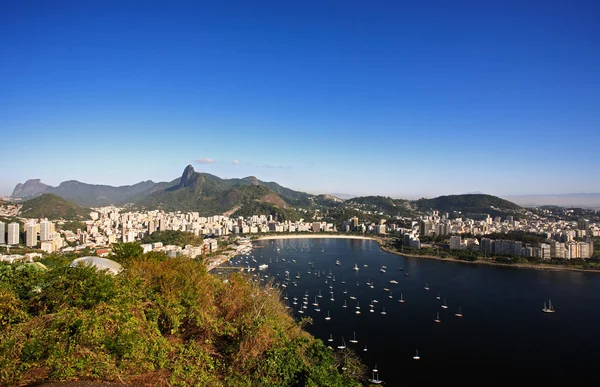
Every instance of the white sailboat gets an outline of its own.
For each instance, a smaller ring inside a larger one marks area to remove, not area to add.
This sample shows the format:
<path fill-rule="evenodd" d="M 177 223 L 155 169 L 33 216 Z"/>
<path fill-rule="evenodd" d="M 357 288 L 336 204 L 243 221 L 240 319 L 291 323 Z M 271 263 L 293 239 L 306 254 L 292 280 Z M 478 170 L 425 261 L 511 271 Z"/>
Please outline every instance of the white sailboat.
<path fill-rule="evenodd" d="M 413 356 L 414 361 L 415 360 L 419 360 L 420 358 L 418 351 L 418 350 L 417 348 L 415 356 Z"/>
<path fill-rule="evenodd" d="M 325 317 L 325 320 L 329 321 L 330 319 L 331 321 L 330 313 L 328 309 L 327 317 Z"/>
<path fill-rule="evenodd" d="M 368 351 L 367 346 L 366 344 L 363 350 L 365 352 L 367 352 Z"/>
<path fill-rule="evenodd" d="M 346 348 L 346 344 L 342 335 L 342 341 L 341 345 L 340 345 L 336 348 L 340 349 L 344 349 Z"/>
<path fill-rule="evenodd" d="M 378 373 L 374 371 L 372 374 L 372 379 L 369 380 L 370 383 L 378 385 L 383 383 L 383 381 L 378 378 Z"/>
<path fill-rule="evenodd" d="M 400 303 L 404 303 L 405 302 L 403 298 L 403 293 L 401 293 L 399 301 Z"/>
<path fill-rule="evenodd" d="M 436 323 L 440 323 L 441 321 L 439 316 L 439 312 L 437 312 L 436 319 L 433 321 Z"/>
<path fill-rule="evenodd" d="M 358 265 L 356 263 L 355 266 L 353 268 L 354 271 L 358 271 L 359 269 Z"/>
<path fill-rule="evenodd" d="M 383 308 L 381 312 L 382 315 L 386 315 L 385 307 L 383 305 Z"/>
<path fill-rule="evenodd" d="M 547 307 L 545 301 L 544 304 L 544 308 L 541 310 L 545 313 L 554 313 L 555 311 L 555 310 L 552 304 L 550 299 L 549 298 L 548 305 Z"/>
<path fill-rule="evenodd" d="M 456 313 L 455 314 L 456 317 L 461 317 L 463 316 L 461 310 L 460 306 L 458 306 L 458 312 Z"/>
<path fill-rule="evenodd" d="M 333 342 L 333 338 L 331 333 L 330 336 L 328 340 L 328 342 Z"/>
<path fill-rule="evenodd" d="M 348 301 L 344 300 L 343 308 L 347 308 L 347 302 Z"/>
<path fill-rule="evenodd" d="M 353 339 L 349 340 L 351 343 L 358 343 L 358 340 L 356 338 L 356 334 L 357 333 L 353 332 Z"/>
<path fill-rule="evenodd" d="M 440 298 L 440 294 L 439 291 L 436 297 L 436 299 L 438 299 L 439 300 Z"/>
<path fill-rule="evenodd" d="M 442 308 L 447 309 L 448 307 L 446 303 L 446 299 L 444 297 L 444 302 L 441 306 Z"/>
<path fill-rule="evenodd" d="M 427 282 L 424 288 L 424 290 L 429 290 L 429 287 Z"/>

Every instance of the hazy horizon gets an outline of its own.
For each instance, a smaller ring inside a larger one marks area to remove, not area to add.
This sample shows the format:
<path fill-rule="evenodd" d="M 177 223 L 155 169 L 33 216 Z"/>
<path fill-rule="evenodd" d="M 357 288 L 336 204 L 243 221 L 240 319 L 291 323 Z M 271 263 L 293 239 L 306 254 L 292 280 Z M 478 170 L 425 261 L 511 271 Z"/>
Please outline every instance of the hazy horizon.
<path fill-rule="evenodd" d="M 599 28 L 600 3 L 559 1 L 403 2 L 314 1 L 294 2 L 157 2 L 69 1 L 55 2 L 5 2 L 0 17 L 0 51 L 3 61 L 0 71 L 0 115 L 4 160 L 1 167 L 0 194 L 10 195 L 16 184 L 35 177 L 54 187 L 64 180 L 123 186 L 145 180 L 168 181 L 179 176 L 186 165 L 225 178 L 253 176 L 312 194 L 331 192 L 399 197 L 428 197 L 477 191 L 499 196 L 600 192 L 600 181 L 590 178 L 590 166 L 597 165 L 595 144 L 600 140 L 599 121 L 600 53 L 596 50 Z"/>

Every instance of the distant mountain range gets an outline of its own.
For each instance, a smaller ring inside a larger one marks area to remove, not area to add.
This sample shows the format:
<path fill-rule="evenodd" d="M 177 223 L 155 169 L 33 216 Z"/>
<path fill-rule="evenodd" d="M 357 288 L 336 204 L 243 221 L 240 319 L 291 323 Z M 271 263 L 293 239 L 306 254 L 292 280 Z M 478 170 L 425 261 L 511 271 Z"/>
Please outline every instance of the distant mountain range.
<path fill-rule="evenodd" d="M 288 219 L 293 220 L 309 217 L 318 210 L 323 218 L 338 221 L 356 215 L 374 221 L 383 216 L 411 216 L 432 210 L 465 214 L 476 214 L 487 213 L 493 216 L 519 213 L 524 209 L 513 203 L 495 196 L 480 194 L 450 195 L 429 199 L 408 200 L 379 196 L 368 196 L 343 199 L 333 195 L 314 195 L 284 187 L 274 182 L 264 182 L 253 176 L 243 178 L 223 179 L 207 173 L 196 172 L 189 164 L 180 177 L 168 182 L 144 181 L 136 184 L 116 187 L 105 185 L 94 185 L 71 180 L 54 187 L 44 184 L 37 178 L 16 186 L 12 197 L 21 199 L 24 205 L 21 216 L 32 217 L 58 217 L 63 213 L 70 218 L 79 218 L 92 207 L 127 204 L 136 209 L 175 211 L 195 211 L 204 215 L 225 214 L 232 216 L 247 216 L 255 214 L 272 214 L 280 220 Z M 52 206 L 62 209 L 50 215 Z M 27 207 L 27 202 L 35 205 Z"/>
<path fill-rule="evenodd" d="M 177 183 L 178 180 L 170 183 L 156 183 L 152 181 L 146 181 L 131 185 L 115 187 L 107 185 L 97 185 L 84 183 L 74 180 L 62 182 L 58 187 L 54 187 L 44 184 L 38 179 L 31 179 L 22 184 L 20 183 L 16 186 L 11 197 L 14 198 L 29 199 L 44 194 L 53 194 L 73 202 L 81 206 L 90 207 L 95 207 L 116 204 L 124 204 L 136 199 L 144 197 L 152 193 L 157 190 L 163 189 Z"/>

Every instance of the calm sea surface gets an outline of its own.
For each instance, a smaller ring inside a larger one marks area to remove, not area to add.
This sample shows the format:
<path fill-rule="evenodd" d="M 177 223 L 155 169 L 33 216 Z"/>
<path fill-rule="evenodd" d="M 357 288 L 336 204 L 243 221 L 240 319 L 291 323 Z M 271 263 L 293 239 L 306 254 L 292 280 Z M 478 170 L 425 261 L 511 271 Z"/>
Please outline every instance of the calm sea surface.
<path fill-rule="evenodd" d="M 463 264 L 398 256 L 381 251 L 376 242 L 363 240 L 316 238 L 310 239 L 275 240 L 260 241 L 252 254 L 255 260 L 240 258 L 232 260 L 240 266 L 267 264 L 267 270 L 255 271 L 284 283 L 285 271 L 289 271 L 289 281 L 281 293 L 286 294 L 294 317 L 312 317 L 314 322 L 306 330 L 336 350 L 343 338 L 348 348 L 353 348 L 370 368 L 378 367 L 380 379 L 388 385 L 399 385 L 407 381 L 492 382 L 502 379 L 519 382 L 521 377 L 534 376 L 536 381 L 570 378 L 588 382 L 600 380 L 600 275 L 584 273 L 539 271 Z M 542 309 L 550 298 L 556 313 L 543 313 Z M 309 296 L 304 315 L 297 313 L 307 292 Z M 322 298 L 316 298 L 321 311 L 316 313 L 313 303 L 320 290 Z M 417 349 L 421 359 L 413 360 Z M 293 305 L 293 296 L 298 298 L 298 305 Z M 459 306 L 463 316 L 456 317 Z M 357 343 L 351 343 L 355 331 Z M 399 303 L 401 292 L 405 303 Z M 357 303 L 361 313 L 355 314 Z M 386 265 L 385 274 L 379 270 Z M 357 263 L 359 271 L 352 270 Z M 442 308 L 445 299 L 448 308 Z M 435 322 L 438 312 L 440 323 Z M 331 319 L 325 320 L 329 311 Z"/>

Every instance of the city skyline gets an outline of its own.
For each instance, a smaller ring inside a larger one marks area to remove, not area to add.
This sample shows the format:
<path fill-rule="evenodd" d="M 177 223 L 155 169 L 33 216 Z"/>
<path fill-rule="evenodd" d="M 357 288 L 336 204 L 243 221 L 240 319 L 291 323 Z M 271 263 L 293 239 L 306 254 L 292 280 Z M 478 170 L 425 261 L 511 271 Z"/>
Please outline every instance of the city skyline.
<path fill-rule="evenodd" d="M 425 2 L 419 4 L 342 2 L 271 2 L 218 4 L 135 2 L 62 2 L 53 4 L 8 2 L 0 16 L 0 52 L 5 60 L 0 68 L 0 119 L 4 148 L 0 195 L 10 195 L 16 184 L 35 177 L 53 186 L 70 179 L 93 184 L 128 185 L 147 180 L 169 181 L 179 176 L 185 165 L 224 178 L 253 176 L 309 193 L 336 193 L 416 198 L 478 191 L 499 196 L 600 192 L 600 182 L 590 179 L 590 168 L 596 165 L 594 144 L 600 140 L 598 98 L 600 56 L 594 48 L 600 29 L 596 22 L 600 6 L 594 3 L 576 2 Z"/>

